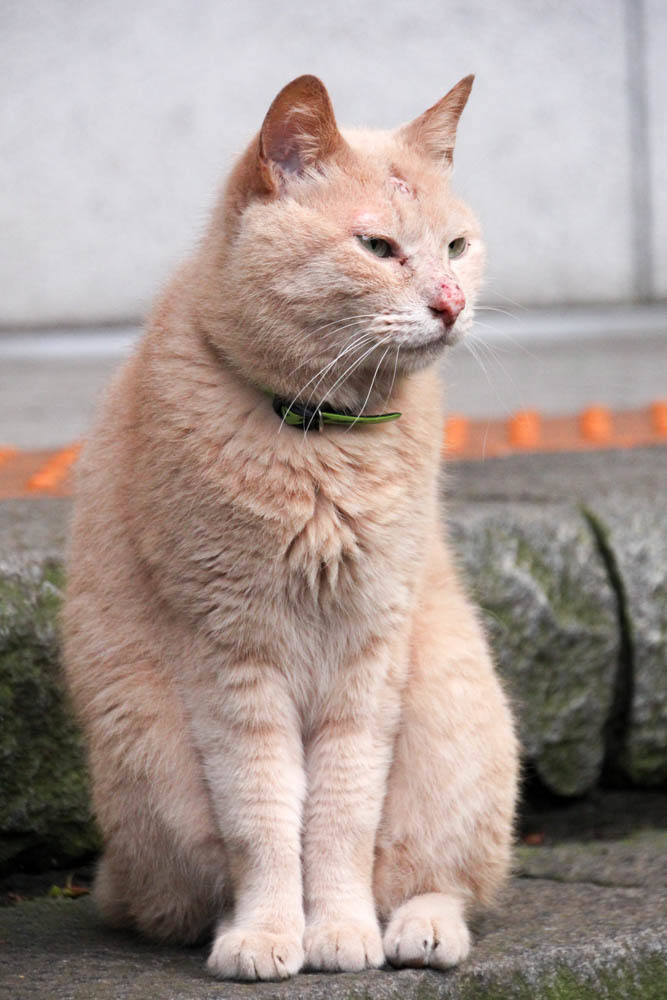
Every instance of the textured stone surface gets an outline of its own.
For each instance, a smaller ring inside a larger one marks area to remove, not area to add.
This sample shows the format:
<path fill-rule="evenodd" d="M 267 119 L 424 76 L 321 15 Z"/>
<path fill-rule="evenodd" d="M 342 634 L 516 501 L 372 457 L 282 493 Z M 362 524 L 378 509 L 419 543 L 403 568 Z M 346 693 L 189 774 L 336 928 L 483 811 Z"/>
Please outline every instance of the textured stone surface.
<path fill-rule="evenodd" d="M 556 503 L 584 503 L 591 507 L 613 495 L 626 504 L 635 504 L 641 497 L 656 501 L 667 492 L 667 465 L 664 446 L 642 448 L 536 454 L 514 454 L 507 457 L 473 461 L 447 462 L 444 480 L 449 507 L 463 510 L 469 501 L 514 503 L 520 501 L 545 505 Z"/>
<path fill-rule="evenodd" d="M 71 507 L 71 501 L 57 498 L 37 498 L 28 500 L 0 500 L 0 575 L 19 573 L 29 574 L 48 561 L 62 563 L 66 541 L 68 520 Z"/>
<path fill-rule="evenodd" d="M 627 724 L 619 749 L 620 765 L 633 782 L 647 785 L 667 782 L 667 539 L 664 493 L 647 493 L 628 505 L 616 499 L 595 501 L 590 507 L 591 515 L 600 528 L 619 576 L 630 634 L 629 665 L 622 692 L 629 700 Z"/>
<path fill-rule="evenodd" d="M 517 874 L 524 878 L 538 878 L 567 883 L 588 883 L 603 886 L 638 888 L 642 886 L 654 890 L 667 890 L 667 829 L 657 830 L 642 830 L 620 841 L 567 842 L 547 847 L 520 846 L 517 850 Z"/>
<path fill-rule="evenodd" d="M 522 741 L 527 757 L 535 762 L 539 776 L 550 789 L 562 795 L 580 794 L 591 788 L 599 777 L 604 755 L 604 729 L 612 699 L 619 645 L 616 605 L 605 568 L 588 525 L 577 508 L 563 504 L 547 507 L 531 504 L 470 503 L 450 516 L 451 534 L 476 600 L 480 603 L 501 674 L 505 678 L 519 716 Z"/>
<path fill-rule="evenodd" d="M 633 633 L 635 700 L 620 721 L 631 724 L 630 736 L 616 745 L 625 771 L 636 783 L 655 782 L 667 761 L 661 717 L 667 703 L 663 632 L 656 631 L 664 603 L 665 556 L 658 501 L 667 491 L 667 467 L 662 449 L 625 452 L 519 457 L 451 467 L 448 477 L 450 519 L 465 571 L 487 611 L 487 620 L 523 719 L 522 738 L 543 779 L 552 789 L 568 794 L 581 792 L 597 780 L 604 746 L 604 724 L 625 665 L 618 660 L 618 622 L 607 567 L 595 547 L 590 526 L 576 504 L 598 513 L 622 580 Z M 62 578 L 60 569 L 70 505 L 68 501 L 34 500 L 0 503 L 0 633 L 0 858 L 15 858 L 23 851 L 42 852 L 45 865 L 92 842 L 78 738 L 62 703 L 54 620 Z"/>
<path fill-rule="evenodd" d="M 452 512 L 464 522 L 470 502 L 495 501 L 499 503 L 521 500 L 542 510 L 546 518 L 554 503 L 580 503 L 600 532 L 612 572 L 619 576 L 614 585 L 620 588 L 626 625 L 631 641 L 616 669 L 611 755 L 616 772 L 621 771 L 638 785 L 659 784 L 667 779 L 667 537 L 663 500 L 667 493 L 667 464 L 664 447 L 576 454 L 532 455 L 453 465 L 448 476 L 448 491 L 452 499 Z"/>
<path fill-rule="evenodd" d="M 581 880 L 556 877 L 514 879 L 498 909 L 475 923 L 475 946 L 468 962 L 448 973 L 385 969 L 358 975 L 302 974 L 287 983 L 242 984 L 213 982 L 204 971 L 205 950 L 160 948 L 101 927 L 89 899 L 35 901 L 0 910 L 0 998 L 15 1000 L 49 996 L 50 1000 L 167 1000 L 205 1000 L 249 997 L 303 1000 L 428 1000 L 441 997 L 462 1000 L 585 1000 L 591 998 L 661 1000 L 667 990 L 667 925 L 660 886 L 647 877 L 640 888 L 594 884 L 595 868 L 581 868 Z M 550 849 L 541 849 L 557 876 L 568 873 Z"/>
<path fill-rule="evenodd" d="M 530 843 L 535 837 L 541 844 L 557 844 L 619 841 L 625 842 L 646 831 L 667 829 L 667 795 L 663 790 L 627 788 L 610 790 L 598 788 L 584 798 L 552 799 L 532 795 L 522 803 L 520 833 Z"/>
<path fill-rule="evenodd" d="M 57 556 L 60 546 L 62 519 L 56 516 L 53 522 L 25 515 L 25 508 L 13 503 L 0 520 L 0 704 L 0 870 L 26 858 L 37 864 L 51 864 L 79 857 L 95 847 L 96 839 L 89 818 L 89 797 L 80 736 L 71 716 L 60 674 L 57 620 L 64 580 L 61 559 Z M 13 525 L 13 548 L 5 548 L 8 521 Z"/>

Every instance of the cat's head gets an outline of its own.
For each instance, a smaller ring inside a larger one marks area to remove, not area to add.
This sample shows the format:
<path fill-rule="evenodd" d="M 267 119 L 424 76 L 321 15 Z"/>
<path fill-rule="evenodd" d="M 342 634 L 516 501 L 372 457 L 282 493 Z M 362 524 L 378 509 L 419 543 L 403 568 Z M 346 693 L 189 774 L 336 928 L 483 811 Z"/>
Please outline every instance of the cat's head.
<path fill-rule="evenodd" d="M 209 269 L 208 311 L 225 353 L 248 378 L 283 395 L 355 409 L 376 379 L 370 403 L 387 391 L 390 382 L 435 361 L 444 346 L 456 342 L 469 327 L 484 265 L 484 249 L 477 222 L 467 207 L 451 193 L 449 183 L 457 124 L 471 89 L 473 77 L 462 79 L 444 98 L 412 122 L 393 131 L 339 130 L 327 92 L 318 78 L 304 75 L 286 86 L 273 101 L 260 132 L 232 172 L 204 247 Z"/>

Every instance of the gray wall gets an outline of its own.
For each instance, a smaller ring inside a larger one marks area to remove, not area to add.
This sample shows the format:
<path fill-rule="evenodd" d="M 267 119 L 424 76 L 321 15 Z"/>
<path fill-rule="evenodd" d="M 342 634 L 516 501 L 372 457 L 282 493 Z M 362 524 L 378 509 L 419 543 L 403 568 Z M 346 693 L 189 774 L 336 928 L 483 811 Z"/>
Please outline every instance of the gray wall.
<path fill-rule="evenodd" d="M 172 267 L 201 232 L 221 174 L 259 124 L 272 97 L 285 82 L 304 71 L 320 74 L 330 91 L 341 122 L 390 127 L 421 112 L 467 72 L 477 72 L 477 82 L 460 131 L 455 182 L 483 219 L 490 250 L 489 303 L 513 299 L 528 304 L 619 302 L 667 297 L 667 186 L 659 175 L 667 156 L 667 6 L 663 0 L 506 0 L 501 3 L 386 0 L 300 3 L 145 0 L 0 0 L 0 232 L 0 325 L 117 321 L 141 315 Z"/>

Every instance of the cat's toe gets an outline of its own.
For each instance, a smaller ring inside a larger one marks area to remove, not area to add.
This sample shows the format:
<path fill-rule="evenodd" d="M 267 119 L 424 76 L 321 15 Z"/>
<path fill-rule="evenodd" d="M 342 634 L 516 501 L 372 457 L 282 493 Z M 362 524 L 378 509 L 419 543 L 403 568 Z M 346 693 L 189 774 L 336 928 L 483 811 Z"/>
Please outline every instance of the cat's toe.
<path fill-rule="evenodd" d="M 208 970 L 218 978 L 248 980 L 275 980 L 284 979 L 296 974 L 302 966 L 304 957 L 302 945 L 298 938 L 282 934 L 275 934 L 262 931 L 235 929 L 222 931 L 215 939 L 207 964 Z"/>
<path fill-rule="evenodd" d="M 368 968 L 378 968 L 385 962 L 381 936 L 377 925 L 355 921 L 323 921 L 310 925 L 306 930 L 304 940 L 307 967 L 313 970 L 353 972 L 358 972 Z"/>
<path fill-rule="evenodd" d="M 432 894 L 410 900 L 395 912 L 386 930 L 383 941 L 386 958 L 394 966 L 430 967 L 444 969 L 456 965 L 468 956 L 470 948 L 470 935 L 459 905 L 449 897 Z"/>

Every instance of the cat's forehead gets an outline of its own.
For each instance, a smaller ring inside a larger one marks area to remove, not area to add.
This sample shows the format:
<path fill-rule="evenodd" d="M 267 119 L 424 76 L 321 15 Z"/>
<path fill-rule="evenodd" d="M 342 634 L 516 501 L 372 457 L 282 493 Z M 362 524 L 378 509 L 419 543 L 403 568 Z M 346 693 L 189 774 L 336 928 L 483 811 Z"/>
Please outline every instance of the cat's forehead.
<path fill-rule="evenodd" d="M 392 172 L 389 177 L 389 185 L 398 192 L 411 198 L 415 198 L 415 189 L 403 178 L 396 173 Z"/>
<path fill-rule="evenodd" d="M 365 216 L 391 217 L 395 222 L 413 227 L 441 229 L 451 223 L 463 223 L 468 213 L 467 207 L 451 192 L 448 171 L 410 150 L 394 133 L 368 130 L 351 130 L 346 132 L 346 138 L 357 155 L 359 168 L 358 200 L 368 203 L 355 205 L 356 215 Z"/>
<path fill-rule="evenodd" d="M 434 179 L 415 178 L 395 164 L 390 164 L 370 182 L 351 192 L 349 211 L 353 226 L 366 233 L 383 233 L 398 236 L 402 232 L 407 236 L 416 237 L 428 231 L 438 234 L 453 227 L 465 226 L 467 222 L 467 211 L 463 203 L 453 196 L 443 175 Z"/>

